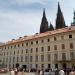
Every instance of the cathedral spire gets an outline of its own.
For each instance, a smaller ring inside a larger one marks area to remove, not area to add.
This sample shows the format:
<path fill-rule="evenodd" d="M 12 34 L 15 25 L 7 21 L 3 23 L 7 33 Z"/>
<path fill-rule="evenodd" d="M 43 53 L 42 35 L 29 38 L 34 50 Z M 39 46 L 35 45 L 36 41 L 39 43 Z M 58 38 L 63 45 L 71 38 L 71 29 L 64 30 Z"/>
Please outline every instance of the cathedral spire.
<path fill-rule="evenodd" d="M 74 14 L 72 26 L 75 25 L 75 12 L 74 10 Z"/>
<path fill-rule="evenodd" d="M 40 27 L 40 33 L 42 33 L 48 31 L 48 23 L 45 12 L 45 8 L 44 7 L 43 14 L 42 21 Z"/>
<path fill-rule="evenodd" d="M 55 30 L 54 29 L 54 28 L 52 24 L 51 23 L 50 21 L 49 31 Z"/>
<path fill-rule="evenodd" d="M 60 6 L 59 1 L 58 4 L 58 8 L 56 21 L 56 29 L 62 28 L 66 27 L 64 19 Z"/>

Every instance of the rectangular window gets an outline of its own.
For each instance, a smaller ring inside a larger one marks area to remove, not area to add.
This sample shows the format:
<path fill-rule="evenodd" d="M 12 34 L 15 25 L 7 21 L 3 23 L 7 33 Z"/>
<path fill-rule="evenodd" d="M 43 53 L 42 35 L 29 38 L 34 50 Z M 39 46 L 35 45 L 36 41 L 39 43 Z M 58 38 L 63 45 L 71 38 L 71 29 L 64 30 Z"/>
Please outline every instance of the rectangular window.
<path fill-rule="evenodd" d="M 17 57 L 17 62 L 19 62 L 19 57 Z"/>
<path fill-rule="evenodd" d="M 66 60 L 66 53 L 62 53 L 62 60 Z"/>
<path fill-rule="evenodd" d="M 13 64 L 15 61 L 15 57 L 13 57 Z"/>
<path fill-rule="evenodd" d="M 31 40 L 31 45 L 33 45 L 33 42 Z"/>
<path fill-rule="evenodd" d="M 28 57 L 26 55 L 25 57 L 25 62 L 29 61 L 28 60 Z"/>
<path fill-rule="evenodd" d="M 38 62 L 38 55 L 36 55 L 35 58 L 35 62 Z"/>
<path fill-rule="evenodd" d="M 70 33 L 69 38 L 72 38 L 72 35 Z"/>
<path fill-rule="evenodd" d="M 61 36 L 62 41 L 64 38 L 64 36 Z"/>
<path fill-rule="evenodd" d="M 31 54 L 33 52 L 33 48 L 31 48 Z"/>
<path fill-rule="evenodd" d="M 32 62 L 33 58 L 34 57 L 30 56 L 30 62 Z"/>
<path fill-rule="evenodd" d="M 70 52 L 70 56 L 71 60 L 74 59 L 75 59 L 74 56 L 74 52 Z"/>
<path fill-rule="evenodd" d="M 58 60 L 58 54 L 56 52 L 54 55 L 54 60 Z"/>
<path fill-rule="evenodd" d="M 23 62 L 23 56 L 21 56 L 21 62 Z"/>
<path fill-rule="evenodd" d="M 36 52 L 38 52 L 38 48 L 36 48 Z"/>
<path fill-rule="evenodd" d="M 28 49 L 26 49 L 26 53 L 28 53 Z"/>
<path fill-rule="evenodd" d="M 41 62 L 44 62 L 44 55 L 41 55 Z"/>
<path fill-rule="evenodd" d="M 52 60 L 51 59 L 51 55 L 49 53 L 47 59 L 48 57 L 48 61 Z"/>
<path fill-rule="evenodd" d="M 57 50 L 57 45 L 54 45 L 54 50 Z"/>
<path fill-rule="evenodd" d="M 48 51 L 50 51 L 50 46 L 48 46 Z"/>
<path fill-rule="evenodd" d="M 44 47 L 41 47 L 41 52 L 44 52 Z"/>
<path fill-rule="evenodd" d="M 70 43 L 70 49 L 73 49 L 73 43 Z"/>
<path fill-rule="evenodd" d="M 61 45 L 63 50 L 64 48 L 65 50 L 65 45 L 64 44 Z"/>
<path fill-rule="evenodd" d="M 47 39 L 47 42 L 50 42 L 50 39 Z"/>
<path fill-rule="evenodd" d="M 54 41 L 58 40 L 56 39 L 58 38 L 54 37 Z"/>
<path fill-rule="evenodd" d="M 36 41 L 36 44 L 38 44 L 38 41 Z"/>

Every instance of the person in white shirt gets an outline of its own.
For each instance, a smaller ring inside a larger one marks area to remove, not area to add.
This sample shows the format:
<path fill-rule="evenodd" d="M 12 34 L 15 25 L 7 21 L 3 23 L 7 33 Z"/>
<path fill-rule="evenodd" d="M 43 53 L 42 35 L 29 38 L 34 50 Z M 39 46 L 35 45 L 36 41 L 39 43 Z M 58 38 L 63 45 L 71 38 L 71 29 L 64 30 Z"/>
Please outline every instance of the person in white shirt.
<path fill-rule="evenodd" d="M 13 69 L 10 71 L 10 75 L 15 75 L 15 73 Z"/>
<path fill-rule="evenodd" d="M 65 75 L 65 73 L 63 69 L 62 68 L 59 72 L 59 75 Z"/>

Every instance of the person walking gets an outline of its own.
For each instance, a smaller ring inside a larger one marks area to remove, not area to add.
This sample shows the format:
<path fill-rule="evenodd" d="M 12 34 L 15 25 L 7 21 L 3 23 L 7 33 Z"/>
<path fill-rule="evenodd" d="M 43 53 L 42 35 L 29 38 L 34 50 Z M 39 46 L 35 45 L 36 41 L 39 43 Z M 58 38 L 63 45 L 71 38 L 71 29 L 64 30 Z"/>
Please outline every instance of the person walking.
<path fill-rule="evenodd" d="M 15 73 L 13 69 L 12 70 L 11 68 L 10 75 L 15 75 Z"/>
<path fill-rule="evenodd" d="M 65 73 L 63 69 L 62 68 L 59 72 L 59 75 L 65 75 Z"/>

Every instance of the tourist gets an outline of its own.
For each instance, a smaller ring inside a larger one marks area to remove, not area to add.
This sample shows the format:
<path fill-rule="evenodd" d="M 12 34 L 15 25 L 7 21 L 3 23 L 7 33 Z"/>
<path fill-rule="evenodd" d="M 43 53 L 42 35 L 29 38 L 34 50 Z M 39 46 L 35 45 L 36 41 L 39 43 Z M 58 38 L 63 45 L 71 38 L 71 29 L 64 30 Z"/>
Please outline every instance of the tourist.
<path fill-rule="evenodd" d="M 11 68 L 10 75 L 15 75 L 15 73 L 13 69 L 12 70 Z"/>
<path fill-rule="evenodd" d="M 63 69 L 62 68 L 59 72 L 59 75 L 65 75 L 65 73 Z"/>

